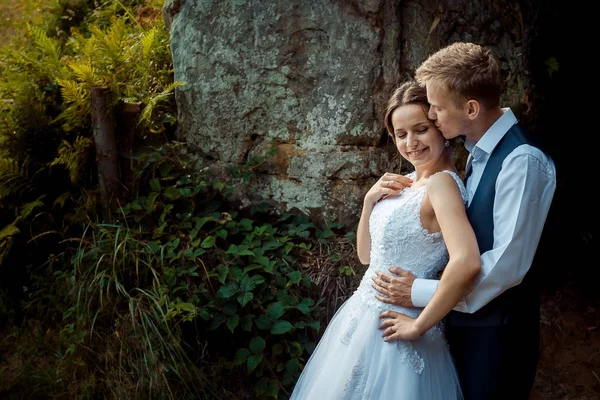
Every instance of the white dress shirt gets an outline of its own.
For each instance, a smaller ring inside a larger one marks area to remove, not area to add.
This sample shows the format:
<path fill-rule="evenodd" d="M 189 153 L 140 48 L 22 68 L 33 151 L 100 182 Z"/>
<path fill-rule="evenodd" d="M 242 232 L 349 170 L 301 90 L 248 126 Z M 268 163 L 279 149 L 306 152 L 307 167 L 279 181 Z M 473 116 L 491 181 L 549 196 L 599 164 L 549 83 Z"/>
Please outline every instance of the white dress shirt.
<path fill-rule="evenodd" d="M 506 290 L 520 283 L 531 266 L 542 232 L 556 187 L 556 170 L 553 161 L 538 148 L 525 144 L 514 149 L 504 160 L 496 182 L 496 193 L 493 206 L 494 236 L 493 248 L 481 255 L 481 271 L 467 295 L 453 308 L 458 311 L 468 313 L 474 313 Z M 472 159 L 472 173 L 466 184 L 470 205 L 490 155 L 505 133 L 518 121 L 510 108 L 504 108 L 504 113 L 486 132 L 478 142 L 464 141 Z M 440 280 L 416 279 L 413 284 L 411 296 L 414 307 L 425 307 L 432 297 Z"/>

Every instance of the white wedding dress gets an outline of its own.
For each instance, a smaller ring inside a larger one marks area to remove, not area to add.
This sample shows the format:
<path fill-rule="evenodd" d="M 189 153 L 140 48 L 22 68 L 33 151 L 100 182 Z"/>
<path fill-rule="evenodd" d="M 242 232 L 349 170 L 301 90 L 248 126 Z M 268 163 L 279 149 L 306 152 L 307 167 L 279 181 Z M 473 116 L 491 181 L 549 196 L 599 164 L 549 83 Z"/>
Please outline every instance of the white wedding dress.
<path fill-rule="evenodd" d="M 434 278 L 448 261 L 448 252 L 440 232 L 430 234 L 422 225 L 420 219 L 420 207 L 426 190 L 424 185 L 418 188 L 406 188 L 398 196 L 380 201 L 373 209 L 369 222 L 371 241 L 370 264 L 354 294 L 338 309 L 306 364 L 291 395 L 291 400 L 359 400 L 447 400 L 462 399 L 457 374 L 440 325 L 433 327 L 417 340 L 384 342 L 382 335 L 380 313 L 386 310 L 393 310 L 416 318 L 421 309 L 407 308 L 385 304 L 374 298 L 377 293 L 372 287 L 372 278 L 376 270 L 387 272 L 389 267 L 398 266 L 409 271 L 419 278 Z M 443 171 L 454 176 L 466 204 L 467 194 L 462 181 L 453 171 Z M 407 176 L 414 179 L 414 172 Z"/>

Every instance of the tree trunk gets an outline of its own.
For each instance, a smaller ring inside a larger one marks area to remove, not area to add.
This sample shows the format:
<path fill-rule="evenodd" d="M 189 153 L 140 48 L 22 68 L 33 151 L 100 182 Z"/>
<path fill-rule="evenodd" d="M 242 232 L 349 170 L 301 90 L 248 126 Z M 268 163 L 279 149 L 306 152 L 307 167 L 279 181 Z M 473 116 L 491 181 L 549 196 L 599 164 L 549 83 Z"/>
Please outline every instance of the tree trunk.
<path fill-rule="evenodd" d="M 120 197 L 120 185 L 118 163 L 118 158 L 115 136 L 113 111 L 107 107 L 108 99 L 107 89 L 100 87 L 93 87 L 91 90 L 91 108 L 94 140 L 95 144 L 97 169 L 104 219 L 109 220 L 118 206 Z"/>
<path fill-rule="evenodd" d="M 140 114 L 144 107 L 143 103 L 123 103 L 119 109 L 118 118 L 118 130 L 117 145 L 119 156 L 119 162 L 123 187 L 123 199 L 131 198 L 135 190 L 135 185 L 133 173 L 134 167 L 134 160 L 133 153 L 135 145 L 135 127 Z"/>

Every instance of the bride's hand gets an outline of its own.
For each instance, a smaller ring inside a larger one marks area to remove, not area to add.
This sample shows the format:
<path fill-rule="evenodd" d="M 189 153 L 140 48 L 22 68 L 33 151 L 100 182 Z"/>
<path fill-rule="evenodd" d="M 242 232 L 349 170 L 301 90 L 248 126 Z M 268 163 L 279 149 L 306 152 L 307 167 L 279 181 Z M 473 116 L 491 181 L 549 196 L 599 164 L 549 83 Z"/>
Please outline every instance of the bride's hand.
<path fill-rule="evenodd" d="M 384 341 L 389 342 L 395 340 L 414 340 L 419 338 L 423 335 L 416 326 L 416 320 L 403 314 L 388 310 L 380 314 L 380 318 L 386 318 L 379 327 L 379 329 L 384 329 L 383 335 Z"/>
<path fill-rule="evenodd" d="M 371 206 L 373 206 L 379 201 L 384 198 L 398 194 L 405 188 L 411 186 L 412 180 L 406 176 L 392 173 L 385 173 L 370 189 L 365 196 L 365 202 Z"/>

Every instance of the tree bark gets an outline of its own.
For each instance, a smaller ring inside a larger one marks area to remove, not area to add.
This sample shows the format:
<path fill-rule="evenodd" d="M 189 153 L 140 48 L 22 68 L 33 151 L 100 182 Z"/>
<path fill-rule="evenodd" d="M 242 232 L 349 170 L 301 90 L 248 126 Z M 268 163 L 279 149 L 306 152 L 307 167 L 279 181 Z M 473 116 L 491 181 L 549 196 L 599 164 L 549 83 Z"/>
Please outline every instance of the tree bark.
<path fill-rule="evenodd" d="M 123 199 L 131 198 L 135 190 L 135 183 L 133 174 L 134 168 L 134 159 L 133 155 L 135 144 L 135 128 L 140 114 L 144 107 L 143 103 L 122 103 L 119 109 L 118 118 L 117 141 L 116 139 L 119 157 L 118 159 L 120 168 L 123 185 Z"/>
<path fill-rule="evenodd" d="M 93 130 L 93 135 L 95 144 L 98 179 L 100 189 L 104 220 L 110 220 L 119 203 L 120 195 L 120 185 L 118 163 L 118 157 L 115 136 L 115 132 L 113 110 L 107 107 L 108 101 L 107 89 L 100 87 L 93 87 L 91 90 L 91 107 Z"/>

